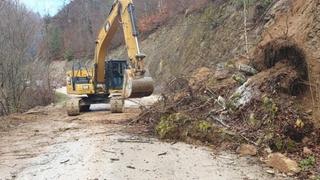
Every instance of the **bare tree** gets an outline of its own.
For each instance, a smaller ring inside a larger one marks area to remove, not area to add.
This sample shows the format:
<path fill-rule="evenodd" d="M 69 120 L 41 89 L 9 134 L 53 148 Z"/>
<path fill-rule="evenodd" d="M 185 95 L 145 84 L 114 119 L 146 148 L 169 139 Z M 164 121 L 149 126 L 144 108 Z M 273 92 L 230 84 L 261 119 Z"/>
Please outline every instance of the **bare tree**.
<path fill-rule="evenodd" d="M 37 20 L 34 18 L 33 13 L 30 12 L 16 0 L 8 1 L 1 1 L 1 8 L 0 15 L 1 19 L 0 24 L 0 76 L 1 83 L 0 90 L 0 103 L 1 113 L 9 114 L 8 113 L 20 111 L 23 105 L 23 96 L 30 83 L 31 72 L 27 68 L 27 64 L 33 61 L 34 41 L 36 29 L 38 26 Z"/>
<path fill-rule="evenodd" d="M 163 0 L 159 0 L 158 3 L 158 10 L 161 14 L 162 11 L 163 5 Z"/>
<path fill-rule="evenodd" d="M 247 20 L 247 4 L 246 0 L 243 0 L 243 8 L 244 24 L 244 34 L 245 42 L 245 46 L 246 56 L 248 60 L 249 58 L 249 54 L 248 39 Z"/>

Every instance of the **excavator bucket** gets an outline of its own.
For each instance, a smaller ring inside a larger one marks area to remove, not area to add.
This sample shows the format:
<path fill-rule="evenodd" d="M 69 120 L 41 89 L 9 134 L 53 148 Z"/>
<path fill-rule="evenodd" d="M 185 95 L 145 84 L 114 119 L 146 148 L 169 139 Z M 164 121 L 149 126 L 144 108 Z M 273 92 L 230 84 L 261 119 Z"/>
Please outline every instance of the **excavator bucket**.
<path fill-rule="evenodd" d="M 125 73 L 124 78 L 123 93 L 123 97 L 126 98 L 140 98 L 144 97 L 149 96 L 153 93 L 154 89 L 154 82 L 152 78 L 150 77 L 138 76 L 134 76 L 131 70 L 126 70 Z"/>

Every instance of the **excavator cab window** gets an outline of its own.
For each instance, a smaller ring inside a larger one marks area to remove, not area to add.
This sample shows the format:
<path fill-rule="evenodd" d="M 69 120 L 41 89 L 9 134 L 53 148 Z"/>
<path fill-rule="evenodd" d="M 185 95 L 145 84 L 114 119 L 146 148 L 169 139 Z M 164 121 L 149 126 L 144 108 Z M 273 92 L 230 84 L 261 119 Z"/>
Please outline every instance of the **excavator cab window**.
<path fill-rule="evenodd" d="M 106 77 L 105 76 L 106 82 L 106 87 L 110 90 L 118 90 L 122 89 L 124 77 L 124 70 L 128 68 L 127 61 L 125 60 L 110 60 L 106 62 L 106 69 L 105 73 Z"/>

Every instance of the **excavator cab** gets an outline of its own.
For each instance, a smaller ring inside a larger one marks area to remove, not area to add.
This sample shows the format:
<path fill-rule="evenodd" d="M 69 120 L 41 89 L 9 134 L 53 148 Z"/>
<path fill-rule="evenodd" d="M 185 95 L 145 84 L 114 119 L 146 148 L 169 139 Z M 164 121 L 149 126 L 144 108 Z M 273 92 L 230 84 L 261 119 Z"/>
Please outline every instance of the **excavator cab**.
<path fill-rule="evenodd" d="M 105 68 L 105 75 L 106 83 L 105 85 L 107 90 L 111 91 L 116 90 L 122 90 L 123 87 L 124 77 L 125 70 L 128 68 L 128 64 L 126 60 L 108 60 L 110 61 L 106 61 Z"/>

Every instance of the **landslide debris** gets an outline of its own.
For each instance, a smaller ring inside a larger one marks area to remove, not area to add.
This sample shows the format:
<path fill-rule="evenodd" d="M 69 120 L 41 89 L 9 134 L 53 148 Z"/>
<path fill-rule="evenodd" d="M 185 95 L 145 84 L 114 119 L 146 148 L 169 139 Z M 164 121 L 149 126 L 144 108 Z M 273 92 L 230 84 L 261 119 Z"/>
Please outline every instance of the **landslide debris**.
<path fill-rule="evenodd" d="M 258 70 L 256 74 L 246 74 L 239 71 L 237 60 L 220 65 L 213 69 L 203 67 L 198 69 L 188 78 L 175 78 L 167 83 L 167 88 L 162 94 L 163 99 L 147 110 L 142 112 L 136 121 L 148 125 L 151 131 L 163 139 L 180 140 L 190 142 L 200 142 L 218 146 L 223 145 L 234 150 L 242 143 L 250 143 L 259 149 L 270 148 L 272 152 L 289 153 L 294 159 L 301 160 L 300 155 L 306 145 L 319 158 L 320 131 L 314 126 L 311 115 L 302 108 L 296 105 L 307 92 L 308 73 L 303 52 L 298 46 L 288 40 L 278 39 L 262 48 L 261 53 L 257 53 L 255 57 L 256 61 L 250 67 Z M 237 73 L 244 77 L 244 82 L 240 83 L 234 78 Z M 215 77 L 220 71 L 224 71 L 224 78 Z"/>
<path fill-rule="evenodd" d="M 233 53 L 238 51 L 231 47 L 227 46 L 219 53 L 212 51 L 204 57 L 212 58 L 221 57 L 222 52 L 229 52 L 234 59 L 229 56 L 222 56 L 228 59 L 222 58 L 213 63 L 209 60 L 203 61 L 188 55 L 185 61 L 163 61 L 159 61 L 160 70 L 169 63 L 189 65 L 189 69 L 182 75 L 176 74 L 163 85 L 162 100 L 140 114 L 136 121 L 149 126 L 150 131 L 162 138 L 194 142 L 208 143 L 218 147 L 222 146 L 235 150 L 242 144 L 252 144 L 258 149 L 257 153 L 265 158 L 272 153 L 282 153 L 286 157 L 296 161 L 301 171 L 297 174 L 303 177 L 319 177 L 320 171 L 319 157 L 320 132 L 317 123 L 319 111 L 319 107 L 315 106 L 319 101 L 317 90 L 319 86 L 319 52 L 315 50 L 320 47 L 316 35 L 319 31 L 318 11 L 320 4 L 312 0 L 305 1 L 299 0 L 292 1 L 283 0 L 275 1 L 265 13 L 266 17 L 252 28 L 250 32 L 256 31 L 258 36 L 262 35 L 255 41 L 260 41 L 255 47 L 250 46 L 249 58 Z M 237 45 L 236 38 L 219 33 L 220 40 L 226 38 L 223 42 L 230 44 Z M 176 48 L 169 48 L 177 52 L 188 51 L 189 46 L 178 44 Z M 199 38 L 204 46 L 209 38 Z M 162 77 L 170 73 L 159 73 Z M 203 46 L 192 45 L 198 49 Z M 220 43 L 220 41 L 211 41 L 215 43 Z M 197 131 L 202 128 L 205 131 Z M 217 26 L 218 29 L 223 27 Z M 180 71 L 177 67 L 175 70 Z"/>

